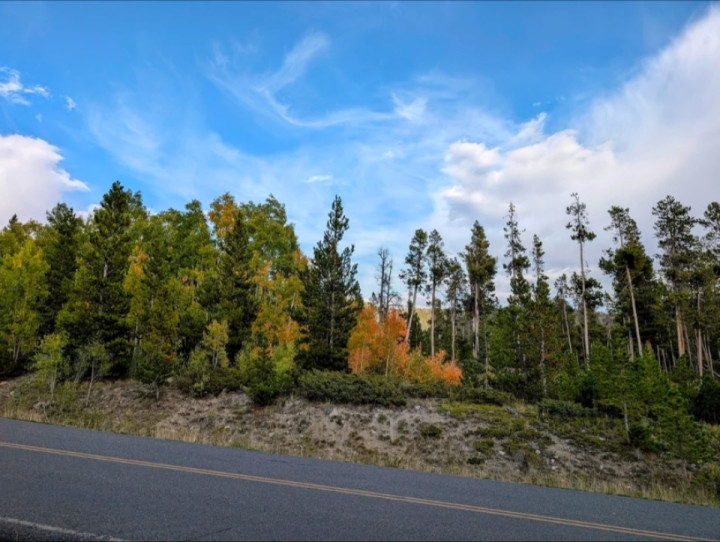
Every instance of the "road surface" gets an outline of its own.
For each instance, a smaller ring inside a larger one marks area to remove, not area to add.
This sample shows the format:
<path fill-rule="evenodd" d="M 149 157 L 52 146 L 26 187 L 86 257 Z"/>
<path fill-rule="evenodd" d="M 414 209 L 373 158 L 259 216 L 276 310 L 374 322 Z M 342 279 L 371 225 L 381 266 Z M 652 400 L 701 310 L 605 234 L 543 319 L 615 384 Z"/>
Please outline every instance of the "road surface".
<path fill-rule="evenodd" d="M 277 455 L 0 419 L 0 540 L 270 540 L 720 540 L 720 510 L 710 508 L 409 471 Z"/>

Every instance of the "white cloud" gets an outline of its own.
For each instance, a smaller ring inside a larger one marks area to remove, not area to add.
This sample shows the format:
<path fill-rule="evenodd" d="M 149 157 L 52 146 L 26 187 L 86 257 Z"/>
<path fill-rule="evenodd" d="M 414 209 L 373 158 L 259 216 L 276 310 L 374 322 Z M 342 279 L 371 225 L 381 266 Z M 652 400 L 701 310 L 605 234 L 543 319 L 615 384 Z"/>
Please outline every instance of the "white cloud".
<path fill-rule="evenodd" d="M 65 105 L 67 110 L 70 111 L 76 109 L 77 105 L 75 101 L 71 97 L 66 95 L 65 98 Z"/>
<path fill-rule="evenodd" d="M 5 224 L 13 214 L 17 214 L 19 219 L 24 221 L 30 219 L 44 221 L 46 212 L 62 199 L 63 193 L 77 190 L 88 191 L 87 185 L 81 181 L 72 178 L 70 174 L 59 166 L 59 162 L 63 159 L 56 147 L 41 139 L 17 135 L 0 136 L 0 192 L 3 196 L 0 200 L 0 223 Z"/>
<path fill-rule="evenodd" d="M 0 96 L 13 104 L 30 105 L 27 95 L 38 95 L 49 98 L 49 91 L 44 87 L 39 85 L 25 86 L 21 81 L 20 73 L 16 70 L 5 67 L 0 67 L 0 78 L 4 77 L 4 81 L 0 79 Z"/>
<path fill-rule="evenodd" d="M 544 114 L 522 125 L 516 135 L 489 150 L 481 139 L 449 145 L 444 170 L 453 184 L 438 191 L 434 219 L 439 228 L 453 229 L 457 245 L 468 224 L 477 219 L 486 226 L 494 253 L 499 256 L 504 252 L 502 225 L 506 218 L 508 202 L 513 201 L 518 208 L 520 224 L 526 231 L 525 245 L 529 248 L 532 234 L 537 233 L 546 242 L 547 262 L 552 273 L 577 267 L 576 249 L 564 227 L 571 192 L 577 192 L 587 204 L 592 228 L 599 238 L 588 247 L 587 258 L 598 277 L 597 262 L 602 250 L 612 245 L 610 237 L 602 228 L 608 223 L 607 211 L 612 204 L 628 207 L 641 228 L 649 253 L 656 252 L 651 208 L 669 193 L 691 207 L 696 216 L 701 215 L 708 202 L 718 199 L 717 174 L 720 169 L 720 49 L 720 9 L 713 7 L 700 19 L 691 24 L 666 48 L 642 64 L 636 75 L 615 91 L 594 100 L 588 110 L 578 112 L 571 124 L 574 129 L 564 129 L 548 135 L 544 133 Z"/>

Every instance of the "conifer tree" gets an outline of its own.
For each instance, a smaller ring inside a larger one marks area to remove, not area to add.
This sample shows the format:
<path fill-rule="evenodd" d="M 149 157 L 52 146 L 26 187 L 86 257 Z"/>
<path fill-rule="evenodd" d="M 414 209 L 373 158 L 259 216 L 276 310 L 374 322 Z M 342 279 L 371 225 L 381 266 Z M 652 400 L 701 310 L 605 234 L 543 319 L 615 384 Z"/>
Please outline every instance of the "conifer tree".
<path fill-rule="evenodd" d="M 585 363 L 586 367 L 589 366 L 589 356 L 590 352 L 588 318 L 588 311 L 586 295 L 586 278 L 584 254 L 584 245 L 589 242 L 595 239 L 596 234 L 588 229 L 588 219 L 587 215 L 586 204 L 581 202 L 577 193 L 574 193 L 570 196 L 575 200 L 572 204 L 566 208 L 566 213 L 572 218 L 565 228 L 572 230 L 571 239 L 577 242 L 579 246 L 580 258 L 580 278 L 581 292 L 580 301 L 583 313 L 583 328 Z"/>
<path fill-rule="evenodd" d="M 435 357 L 435 345 L 436 311 L 437 289 L 442 283 L 447 273 L 447 258 L 443 249 L 444 243 L 440 235 L 437 230 L 433 230 L 429 235 L 426 256 L 429 274 L 429 280 L 426 290 L 431 296 L 431 300 L 430 344 L 431 348 L 430 353 L 431 357 Z"/>
<path fill-rule="evenodd" d="M 123 285 L 134 243 L 132 227 L 145 213 L 140 194 L 125 190 L 117 180 L 103 197 L 100 208 L 96 209 L 89 226 L 88 238 L 80 250 L 80 262 L 74 278 L 72 292 L 65 306 L 58 317 L 59 328 L 67 333 L 70 349 L 75 352 L 79 346 L 96 340 L 103 344 L 113 359 L 112 373 L 125 374 L 129 368 L 131 353 L 130 329 L 126 317 L 129 311 L 130 297 Z"/>
<path fill-rule="evenodd" d="M 663 252 L 659 257 L 661 271 L 670 287 L 671 301 L 674 308 L 677 346 L 678 357 L 682 357 L 688 353 L 685 334 L 684 309 L 687 302 L 687 287 L 693 261 L 693 256 L 697 241 L 691 231 L 697 221 L 690 215 L 690 208 L 683 205 L 670 195 L 653 206 L 652 212 L 656 219 L 654 227 L 659 246 Z"/>
<path fill-rule="evenodd" d="M 323 239 L 315 246 L 312 259 L 303 277 L 305 290 L 303 298 L 304 310 L 303 322 L 307 328 L 306 349 L 300 352 L 300 365 L 307 369 L 315 368 L 337 370 L 347 370 L 347 346 L 350 333 L 356 323 L 357 317 L 363 305 L 359 284 L 356 279 L 357 265 L 352 263 L 354 244 L 341 249 L 341 242 L 349 226 L 349 220 L 344 214 L 341 200 L 337 195 L 333 202 Z"/>
<path fill-rule="evenodd" d="M 486 327 L 487 311 L 492 302 L 492 298 L 495 288 L 494 281 L 497 259 L 489 254 L 489 243 L 486 237 L 484 228 L 475 220 L 471 232 L 471 241 L 465 248 L 464 257 L 470 286 L 473 310 L 472 330 L 473 338 L 473 356 L 476 361 L 480 362 L 480 333 L 479 329 L 481 316 L 483 318 Z M 487 331 L 485 327 L 484 332 L 484 387 L 489 388 L 490 362 L 490 356 L 487 338 Z"/>
<path fill-rule="evenodd" d="M 411 241 L 405 262 L 408 267 L 402 270 L 399 276 L 402 281 L 407 285 L 409 294 L 409 314 L 407 324 L 407 332 L 405 336 L 405 341 L 410 342 L 415 323 L 414 318 L 416 311 L 417 295 L 418 291 L 425 283 L 427 277 L 426 262 L 426 252 L 428 244 L 428 240 L 426 232 L 421 229 L 417 229 Z"/>

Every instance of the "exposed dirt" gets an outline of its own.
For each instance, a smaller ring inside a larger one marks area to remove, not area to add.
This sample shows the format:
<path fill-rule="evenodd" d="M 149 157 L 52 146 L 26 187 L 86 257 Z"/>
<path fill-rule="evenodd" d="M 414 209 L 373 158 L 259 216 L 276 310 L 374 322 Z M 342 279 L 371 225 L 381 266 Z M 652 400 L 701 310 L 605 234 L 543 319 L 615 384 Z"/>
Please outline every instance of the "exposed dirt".
<path fill-rule="evenodd" d="M 532 406 L 455 405 L 436 399 L 409 400 L 407 407 L 392 408 L 311 403 L 300 397 L 283 398 L 270 407 L 256 407 L 244 393 L 223 393 L 217 397 L 193 398 L 172 387 L 162 388 L 158 401 L 151 387 L 135 382 L 100 383 L 94 388 L 88 405 L 84 406 L 86 388 L 82 386 L 68 397 L 57 397 L 51 402 L 38 401 L 31 405 L 22 396 L 29 380 L 25 377 L 0 383 L 0 415 L 162 438 L 229 446 L 279 453 L 500 480 L 533 483 L 675 500 L 685 500 L 692 476 L 684 463 L 631 451 L 613 449 L 603 436 L 587 432 L 581 441 L 558 437 Z"/>

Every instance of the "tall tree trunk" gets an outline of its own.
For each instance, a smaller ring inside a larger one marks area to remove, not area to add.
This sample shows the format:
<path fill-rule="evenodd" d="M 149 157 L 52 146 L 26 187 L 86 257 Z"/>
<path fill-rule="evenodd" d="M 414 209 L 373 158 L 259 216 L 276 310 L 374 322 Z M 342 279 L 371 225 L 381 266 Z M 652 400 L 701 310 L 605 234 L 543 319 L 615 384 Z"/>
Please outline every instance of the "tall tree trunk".
<path fill-rule="evenodd" d="M 457 310 L 456 303 L 454 300 L 451 309 L 451 358 L 454 362 L 456 359 L 456 337 L 457 315 Z"/>
<path fill-rule="evenodd" d="M 485 356 L 485 389 L 489 389 L 489 348 L 487 336 L 487 323 L 488 322 L 484 321 L 484 334 Z"/>
<path fill-rule="evenodd" d="M 405 342 L 409 344 L 412 323 L 415 311 L 416 300 L 418 287 L 414 285 L 412 304 L 411 304 L 407 327 L 407 332 L 405 338 Z"/>
<path fill-rule="evenodd" d="M 540 364 L 542 383 L 543 397 L 547 396 L 547 379 L 545 361 L 545 331 L 544 327 L 541 327 L 541 351 Z"/>
<path fill-rule="evenodd" d="M 632 282 L 631 274 L 628 266 L 625 267 L 630 297 L 632 310 L 633 314 L 636 337 L 638 349 L 638 355 L 642 357 L 642 344 L 639 327 L 639 323 L 636 306 L 634 294 L 634 290 Z"/>
<path fill-rule="evenodd" d="M 573 349 L 571 339 L 568 316 L 567 315 L 567 306 L 563 295 L 562 301 L 563 315 L 564 320 L 565 328 L 567 335 L 569 350 L 572 355 Z"/>
<path fill-rule="evenodd" d="M 480 313 L 479 306 L 479 285 L 475 283 L 474 288 L 474 303 L 473 326 L 473 333 L 474 337 L 473 346 L 473 355 L 474 359 L 479 360 L 479 317 Z"/>
<path fill-rule="evenodd" d="M 681 357 L 686 354 L 685 345 L 683 334 L 683 324 L 682 315 L 679 306 L 676 301 L 675 309 L 676 325 L 677 338 L 678 346 L 678 357 Z"/>
<path fill-rule="evenodd" d="M 589 369 L 589 339 L 588 320 L 587 313 L 586 294 L 585 273 L 584 262 L 583 243 L 580 242 L 581 277 L 582 287 L 582 297 L 584 329 L 585 367 Z"/>
<path fill-rule="evenodd" d="M 435 353 L 435 294 L 436 286 L 433 278 L 432 288 L 431 301 L 431 331 L 430 335 L 431 349 L 431 357 L 434 357 Z"/>
<path fill-rule="evenodd" d="M 703 374 L 703 359 L 702 340 L 702 336 L 700 326 L 698 322 L 698 326 L 696 330 L 697 356 L 697 360 L 699 376 L 702 378 Z M 697 309 L 698 319 L 700 318 L 701 310 L 701 295 L 702 289 L 698 287 L 697 300 Z"/>

